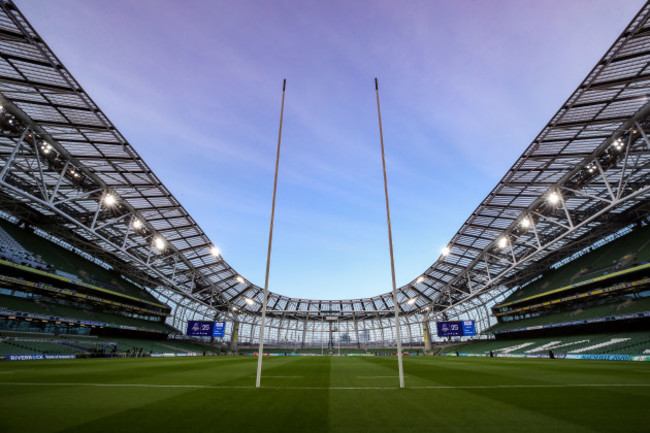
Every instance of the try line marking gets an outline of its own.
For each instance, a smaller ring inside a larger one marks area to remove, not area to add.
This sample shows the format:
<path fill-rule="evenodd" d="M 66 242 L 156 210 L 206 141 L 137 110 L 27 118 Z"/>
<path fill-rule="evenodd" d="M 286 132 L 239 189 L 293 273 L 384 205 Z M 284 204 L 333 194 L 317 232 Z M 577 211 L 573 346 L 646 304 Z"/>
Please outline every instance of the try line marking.
<path fill-rule="evenodd" d="M 191 389 L 255 389 L 255 387 L 244 385 L 240 386 L 232 385 L 176 385 L 172 384 L 104 383 L 81 383 L 59 382 L 0 382 L 0 386 L 76 386 L 99 387 L 119 387 L 150 388 Z M 650 387 L 650 383 L 623 383 L 619 384 L 607 383 L 602 384 L 592 383 L 587 383 L 583 384 L 542 384 L 498 385 L 463 385 L 455 386 L 451 385 L 407 386 L 407 388 L 414 389 L 512 389 L 545 388 L 579 388 L 584 387 L 588 388 L 601 387 Z M 289 386 L 261 386 L 265 389 L 302 390 L 395 390 L 399 387 L 339 387 L 335 386 L 331 387 Z"/>

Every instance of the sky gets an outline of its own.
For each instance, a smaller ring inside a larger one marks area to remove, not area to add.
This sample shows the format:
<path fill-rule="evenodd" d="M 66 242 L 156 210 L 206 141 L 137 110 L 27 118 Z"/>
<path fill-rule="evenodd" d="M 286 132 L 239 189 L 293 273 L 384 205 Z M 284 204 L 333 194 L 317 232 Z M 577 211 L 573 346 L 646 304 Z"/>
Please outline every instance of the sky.
<path fill-rule="evenodd" d="M 410 283 L 439 258 L 441 250 L 590 71 L 640 9 L 642 0 L 557 0 L 297 1 L 154 1 L 16 0 L 16 4 L 72 74 L 203 229 L 233 268 L 251 282 L 263 287 L 283 78 L 287 82 L 269 290 L 289 296 L 317 299 L 343 299 L 373 296 L 392 290 L 374 78 L 379 81 L 394 246 L 397 286 Z"/>

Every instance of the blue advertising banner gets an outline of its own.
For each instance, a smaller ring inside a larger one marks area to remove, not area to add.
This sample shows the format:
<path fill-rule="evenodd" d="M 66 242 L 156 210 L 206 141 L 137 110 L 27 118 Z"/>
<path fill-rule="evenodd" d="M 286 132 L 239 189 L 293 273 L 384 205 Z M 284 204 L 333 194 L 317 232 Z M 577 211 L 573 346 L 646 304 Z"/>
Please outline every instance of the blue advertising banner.
<path fill-rule="evenodd" d="M 465 336 L 476 336 L 475 323 L 472 319 L 468 321 L 437 322 L 438 337 Z"/>
<path fill-rule="evenodd" d="M 471 320 L 462 322 L 463 336 L 475 336 L 476 334 L 475 323 L 473 320 Z"/>
<path fill-rule="evenodd" d="M 225 322 L 214 322 L 213 334 L 211 334 L 215 337 L 223 338 L 225 334 Z"/>
<path fill-rule="evenodd" d="M 209 337 L 213 336 L 214 322 L 200 321 L 188 321 L 187 334 L 189 336 L 202 336 Z"/>
<path fill-rule="evenodd" d="M 462 328 L 460 322 L 437 322 L 437 332 L 439 337 L 462 336 Z"/>
<path fill-rule="evenodd" d="M 189 336 L 212 337 L 217 337 L 222 338 L 225 334 L 225 322 L 197 321 L 188 321 L 187 334 L 185 334 Z"/>

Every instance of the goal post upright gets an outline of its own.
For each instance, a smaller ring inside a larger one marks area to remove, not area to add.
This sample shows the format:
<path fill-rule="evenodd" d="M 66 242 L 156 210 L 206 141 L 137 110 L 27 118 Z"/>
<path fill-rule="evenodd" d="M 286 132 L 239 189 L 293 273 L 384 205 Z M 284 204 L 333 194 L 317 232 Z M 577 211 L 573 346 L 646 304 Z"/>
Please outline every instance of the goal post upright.
<path fill-rule="evenodd" d="M 262 308 L 262 315 L 260 327 L 260 337 L 258 353 L 258 358 L 256 380 L 256 388 L 260 388 L 261 384 L 261 376 L 263 357 L 265 324 L 268 298 L 268 289 L 270 265 L 272 245 L 276 196 L 280 154 L 284 107 L 286 84 L 286 78 L 283 83 L 281 109 L 279 127 L 276 157 L 274 180 L 272 205 L 267 255 L 264 290 Z"/>
<path fill-rule="evenodd" d="M 379 127 L 383 173 L 384 186 L 386 206 L 387 224 L 390 256 L 392 285 L 392 293 L 394 308 L 395 327 L 397 348 L 399 383 L 400 388 L 405 388 L 403 369 L 402 351 L 401 342 L 401 332 L 399 320 L 399 308 L 398 304 L 396 283 L 394 259 L 390 213 L 387 180 L 385 157 L 383 134 L 378 85 L 378 79 L 375 77 L 375 85 L 377 105 Z"/>

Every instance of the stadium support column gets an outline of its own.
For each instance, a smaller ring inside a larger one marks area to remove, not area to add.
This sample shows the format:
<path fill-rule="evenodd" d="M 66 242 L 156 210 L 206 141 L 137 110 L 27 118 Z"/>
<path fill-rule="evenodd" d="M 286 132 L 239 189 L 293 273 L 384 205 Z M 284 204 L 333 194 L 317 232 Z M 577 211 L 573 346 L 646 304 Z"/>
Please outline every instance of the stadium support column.
<path fill-rule="evenodd" d="M 305 319 L 303 322 L 303 333 L 302 337 L 301 348 L 305 348 L 306 339 L 307 337 L 308 323 L 308 319 L 306 316 Z"/>
<path fill-rule="evenodd" d="M 425 354 L 431 352 L 432 348 L 432 347 L 429 330 L 430 324 L 428 321 L 426 321 L 422 323 L 423 334 L 424 340 L 424 348 Z"/>
<path fill-rule="evenodd" d="M 375 83 L 378 115 L 383 173 L 386 207 L 389 244 L 392 284 L 392 290 L 394 309 L 398 365 L 399 383 L 400 389 L 405 387 L 403 371 L 402 351 L 401 342 L 401 332 L 399 320 L 399 308 L 397 294 L 395 272 L 393 247 L 392 238 L 390 213 L 388 193 L 386 168 L 382 126 L 378 85 L 378 81 L 375 77 Z"/>
<path fill-rule="evenodd" d="M 354 321 L 354 325 L 355 335 L 357 342 L 357 348 L 360 349 L 361 349 L 361 342 L 359 336 L 358 325 L 358 321 L 355 317 Z"/>
<path fill-rule="evenodd" d="M 240 323 L 238 320 L 234 320 L 233 323 L 233 327 L 230 340 L 230 351 L 234 353 L 238 352 L 237 351 L 238 340 L 239 334 Z"/>
<path fill-rule="evenodd" d="M 283 83 L 281 111 L 277 147 L 275 169 L 273 192 L 271 217 L 270 222 L 269 237 L 267 255 L 264 291 L 262 309 L 262 315 L 260 327 L 260 339 L 258 353 L 258 361 L 256 379 L 256 388 L 261 387 L 261 375 L 263 355 L 264 337 L 268 296 L 268 288 L 272 241 L 277 184 L 279 164 L 283 117 L 286 83 L 286 78 Z"/>

